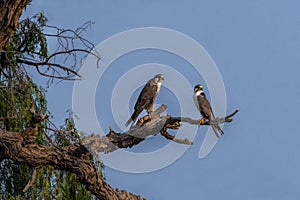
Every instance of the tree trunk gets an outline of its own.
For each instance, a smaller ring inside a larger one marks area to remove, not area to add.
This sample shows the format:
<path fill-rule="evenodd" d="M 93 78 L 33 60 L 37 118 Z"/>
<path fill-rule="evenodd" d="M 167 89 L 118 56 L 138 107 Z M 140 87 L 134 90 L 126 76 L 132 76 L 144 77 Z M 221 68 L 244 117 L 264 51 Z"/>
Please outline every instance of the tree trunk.
<path fill-rule="evenodd" d="M 11 35 L 16 28 L 18 24 L 19 19 L 23 11 L 30 0 L 0 0 L 0 52 L 4 47 L 7 43 Z"/>
<path fill-rule="evenodd" d="M 143 198 L 123 190 L 115 190 L 112 188 L 99 177 L 91 159 L 84 157 L 91 155 L 83 145 L 71 145 L 65 148 L 59 149 L 52 146 L 41 146 L 33 142 L 26 143 L 28 139 L 24 134 L 13 132 L 2 132 L 0 128 L 0 162 L 4 159 L 11 159 L 17 164 L 23 164 L 31 167 L 34 169 L 36 168 L 50 165 L 59 170 L 64 170 L 73 172 L 77 174 L 81 182 L 86 185 L 87 189 L 100 199 L 107 200 L 125 200 L 129 199 L 136 200 L 142 200 Z M 3 50 L 9 39 L 18 25 L 19 19 L 23 11 L 30 1 L 31 0 L 0 0 L 0 52 Z M 33 136 L 37 130 L 29 129 L 26 133 Z"/>

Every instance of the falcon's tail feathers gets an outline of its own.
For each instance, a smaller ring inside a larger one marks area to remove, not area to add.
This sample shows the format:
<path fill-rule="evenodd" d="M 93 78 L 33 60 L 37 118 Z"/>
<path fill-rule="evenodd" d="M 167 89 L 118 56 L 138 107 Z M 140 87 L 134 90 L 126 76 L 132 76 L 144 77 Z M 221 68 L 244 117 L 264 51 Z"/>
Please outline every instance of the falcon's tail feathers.
<path fill-rule="evenodd" d="M 220 125 L 216 125 L 217 127 L 217 128 L 221 134 L 222 136 L 224 134 L 223 130 L 218 126 Z"/>
<path fill-rule="evenodd" d="M 218 139 L 220 137 L 220 133 L 222 136 L 224 133 L 220 127 L 218 126 L 220 125 L 215 124 L 217 125 L 212 125 L 212 128 Z"/>
<path fill-rule="evenodd" d="M 128 127 L 128 125 L 132 122 L 134 121 L 131 119 L 131 116 L 125 124 L 126 127 Z"/>
<path fill-rule="evenodd" d="M 135 110 L 134 112 L 125 124 L 126 128 L 130 123 L 134 123 L 135 122 L 137 118 L 140 113 L 138 110 Z"/>

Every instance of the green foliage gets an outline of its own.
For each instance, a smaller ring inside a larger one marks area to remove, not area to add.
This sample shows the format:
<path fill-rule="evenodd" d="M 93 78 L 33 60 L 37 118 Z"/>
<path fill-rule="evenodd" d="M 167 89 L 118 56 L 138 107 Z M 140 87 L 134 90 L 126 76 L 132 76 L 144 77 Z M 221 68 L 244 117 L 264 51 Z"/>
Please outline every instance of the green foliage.
<path fill-rule="evenodd" d="M 22 131 L 30 124 L 31 118 L 31 114 L 29 111 L 31 105 L 35 104 L 37 108 L 45 112 L 47 111 L 46 106 L 47 102 L 45 96 L 45 90 L 42 88 L 36 85 L 28 75 L 25 69 L 16 62 L 19 57 L 28 57 L 35 58 L 38 56 L 39 59 L 43 60 L 47 58 L 47 42 L 46 38 L 42 33 L 43 28 L 46 24 L 47 20 L 42 12 L 33 17 L 25 19 L 20 22 L 17 29 L 10 39 L 5 48 L 6 52 L 1 54 L 0 67 L 1 67 L 0 74 L 0 128 L 9 131 Z"/>
<path fill-rule="evenodd" d="M 72 144 L 81 142 L 80 141 L 80 137 L 78 131 L 75 127 L 75 124 L 73 118 L 72 112 L 69 112 L 69 117 L 65 119 L 65 121 L 64 125 L 60 127 L 60 132 L 56 132 L 55 137 L 56 138 L 55 141 L 58 146 L 66 146 Z"/>
<path fill-rule="evenodd" d="M 55 174 L 57 185 L 56 183 L 53 192 L 57 200 L 63 200 L 67 199 L 64 197 L 69 197 L 69 199 L 80 200 L 88 200 L 92 199 L 90 192 L 86 191 L 82 185 L 83 184 L 80 184 L 78 179 L 76 175 L 68 172 L 58 172 Z"/>
<path fill-rule="evenodd" d="M 32 114 L 30 112 L 31 105 L 34 104 L 36 108 L 46 113 L 47 111 L 47 102 L 45 96 L 45 90 L 34 83 L 24 70 L 24 69 L 17 65 L 16 58 L 20 55 L 14 55 L 15 48 L 10 41 L 6 48 L 11 51 L 5 56 L 1 56 L 0 93 L 0 129 L 7 131 L 13 131 L 20 132 L 29 127 L 31 123 Z M 27 183 L 31 176 L 31 170 L 26 166 L 15 165 L 11 160 L 4 160 L 0 165 L 0 181 L 1 185 L 0 192 L 0 199 L 17 199 L 22 195 L 22 191 Z M 41 130 L 37 139 L 42 144 L 47 143 L 42 139 L 43 133 Z M 12 36 L 15 40 L 16 33 Z M 41 125 L 45 127 L 45 124 Z"/>
<path fill-rule="evenodd" d="M 47 43 L 46 37 L 43 33 L 43 29 L 48 21 L 42 12 L 33 17 L 22 20 L 14 34 L 11 37 L 9 42 L 5 48 L 6 52 L 0 54 L 0 130 L 20 132 L 31 126 L 31 119 L 30 107 L 35 104 L 35 108 L 49 114 L 47 107 L 47 101 L 45 95 L 46 90 L 38 86 L 27 73 L 26 69 L 17 63 L 19 58 L 31 58 L 42 62 L 46 60 L 48 56 Z M 32 169 L 26 166 L 18 165 L 9 160 L 5 160 L 0 163 L 0 199 L 18 200 L 19 199 L 55 199 L 59 200 L 70 199 L 94 199 L 93 195 L 89 192 L 85 190 L 84 186 L 80 183 L 75 174 L 67 172 L 56 171 L 50 167 L 48 168 L 37 169 L 37 173 L 35 182 L 26 193 L 21 192 L 31 178 Z M 79 134 L 76 128 L 71 114 L 65 121 L 65 124 L 60 128 L 64 134 L 60 132 L 49 133 L 52 140 L 55 145 L 61 147 L 80 142 Z M 50 145 L 45 136 L 47 124 L 45 121 L 40 127 L 39 134 L 36 140 L 39 144 Z M 103 171 L 103 165 L 98 157 L 94 161 L 100 175 L 104 178 Z"/>
<path fill-rule="evenodd" d="M 47 19 L 42 12 L 41 12 L 30 18 L 25 19 L 20 22 L 17 29 L 10 39 L 9 43 L 6 45 L 6 49 L 8 52 L 7 57 L 10 63 L 14 63 L 19 56 L 24 56 L 28 58 L 34 58 L 38 57 L 43 62 L 48 56 L 47 41 L 46 37 L 43 33 L 43 29 L 47 23 Z"/>
<path fill-rule="evenodd" d="M 30 123 L 31 119 L 31 114 L 29 110 L 33 102 L 39 110 L 40 108 L 44 112 L 46 112 L 46 105 L 47 103 L 44 92 L 45 92 L 42 88 L 33 83 L 30 77 L 26 75 L 23 77 L 19 76 L 15 78 L 10 79 L 6 84 L 1 84 L 0 95 L 0 119 L 1 117 L 0 126 L 1 128 L 7 131 L 21 131 L 28 127 Z"/>

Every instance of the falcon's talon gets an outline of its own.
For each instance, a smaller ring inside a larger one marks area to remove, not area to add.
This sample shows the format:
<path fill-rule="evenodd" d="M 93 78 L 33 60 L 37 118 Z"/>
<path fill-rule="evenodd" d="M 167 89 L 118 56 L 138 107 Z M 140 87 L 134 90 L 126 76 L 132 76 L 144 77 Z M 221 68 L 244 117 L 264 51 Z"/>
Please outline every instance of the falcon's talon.
<path fill-rule="evenodd" d="M 199 125 L 204 125 L 205 121 L 205 119 L 203 118 L 200 120 L 198 120 L 198 125 L 201 126 Z"/>
<path fill-rule="evenodd" d="M 152 107 L 152 109 L 147 111 L 149 115 L 150 114 L 153 113 L 155 111 Z"/>

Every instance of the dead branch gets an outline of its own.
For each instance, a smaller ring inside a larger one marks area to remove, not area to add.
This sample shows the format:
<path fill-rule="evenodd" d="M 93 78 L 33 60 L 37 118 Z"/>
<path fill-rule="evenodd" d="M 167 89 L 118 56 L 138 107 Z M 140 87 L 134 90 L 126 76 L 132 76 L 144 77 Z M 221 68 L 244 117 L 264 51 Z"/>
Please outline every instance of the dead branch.
<path fill-rule="evenodd" d="M 165 130 L 161 130 L 160 132 L 162 136 L 164 136 L 166 139 L 171 140 L 177 143 L 182 144 L 191 145 L 193 144 L 192 141 L 188 140 L 190 139 L 184 138 L 186 139 L 179 139 L 174 137 L 176 136 L 171 135 Z"/>
<path fill-rule="evenodd" d="M 186 138 L 184 139 L 179 139 L 174 136 L 170 135 L 167 131 L 169 129 L 175 130 L 180 128 L 183 122 L 188 123 L 192 125 L 199 125 L 200 120 L 196 120 L 186 117 L 172 117 L 168 115 L 166 116 L 160 116 L 159 114 L 166 110 L 166 106 L 162 105 L 155 111 L 149 115 L 143 117 L 138 120 L 136 125 L 132 127 L 127 131 L 123 133 L 116 133 L 111 127 L 108 134 L 104 136 L 97 135 L 93 135 L 83 140 L 83 144 L 92 152 L 96 154 L 100 152 L 108 153 L 116 150 L 120 148 L 130 148 L 136 145 L 145 140 L 149 136 L 153 136 L 159 133 L 167 139 L 168 139 L 181 144 L 191 145 L 193 143 Z M 201 125 L 211 125 L 229 122 L 233 122 L 231 118 L 239 111 L 237 110 L 229 115 L 223 118 L 217 118 L 212 121 L 205 121 L 205 123 Z"/>
<path fill-rule="evenodd" d="M 25 64 L 29 66 L 34 66 L 40 75 L 51 78 L 61 79 L 66 80 L 77 80 L 75 77 L 75 79 L 73 78 L 74 76 L 81 77 L 79 74 L 70 67 L 67 67 L 60 64 L 49 62 L 33 62 L 28 60 L 18 59 L 17 58 L 17 62 Z M 55 67 L 62 70 L 66 72 L 68 74 L 65 76 L 54 75 L 58 73 L 51 74 L 47 73 L 47 71 L 49 71 L 51 67 L 52 69 L 52 70 L 56 71 Z M 41 67 L 42 66 L 46 66 L 46 72 L 44 72 L 41 71 L 39 67 Z"/>
<path fill-rule="evenodd" d="M 49 33 L 44 33 L 45 36 L 49 37 L 53 37 L 57 39 L 58 45 L 57 50 L 61 49 L 65 49 L 65 50 L 69 49 L 73 47 L 74 49 L 74 42 L 75 40 L 79 40 L 87 49 L 94 49 L 94 44 L 83 37 L 80 35 L 84 32 L 94 24 L 93 22 L 89 21 L 88 21 L 79 27 L 75 30 L 69 29 L 63 29 L 56 26 L 46 25 L 47 28 L 50 29 L 49 31 L 54 30 L 52 31 L 56 32 L 55 34 Z"/>
<path fill-rule="evenodd" d="M 15 49 L 6 51 L 5 49 L 0 49 L 1 52 L 0 59 L 3 66 L 7 66 L 19 64 L 18 69 L 26 74 L 27 74 L 25 67 L 29 67 L 34 66 L 37 72 L 41 75 L 49 78 L 48 84 L 53 82 L 55 79 L 66 80 L 77 80 L 82 77 L 77 73 L 84 60 L 89 54 L 95 57 L 95 64 L 98 68 L 100 64 L 100 55 L 95 49 L 94 44 L 86 39 L 82 36 L 83 32 L 92 26 L 92 22 L 88 21 L 78 28 L 74 30 L 68 29 L 63 29 L 53 26 L 45 25 L 46 29 L 27 28 L 30 30 L 19 30 L 21 34 L 27 35 L 27 32 L 34 34 L 43 36 L 47 38 L 51 37 L 57 39 L 57 48 L 51 53 L 42 53 L 38 47 L 34 50 L 27 48 L 27 40 L 25 37 L 19 46 Z M 0 69 L 0 74 L 6 75 L 7 70 L 3 69 Z M 23 21 L 28 21 L 33 20 L 30 18 Z M 11 59 L 12 54 L 14 54 L 14 59 Z M 56 60 L 60 60 L 63 59 L 60 63 Z"/>
<path fill-rule="evenodd" d="M 174 124 L 177 123 L 183 122 L 188 123 L 194 125 L 199 125 L 199 120 L 192 119 L 187 117 L 170 117 L 167 122 L 167 125 L 170 126 L 172 125 L 177 126 L 180 124 Z M 219 124 L 227 122 L 232 122 L 232 119 L 231 119 L 238 111 L 239 110 L 235 110 L 234 112 L 227 116 L 226 116 L 223 118 L 216 117 L 215 120 L 209 121 L 205 121 L 205 123 L 200 125 L 207 125 L 211 126 L 212 125 Z"/>
<path fill-rule="evenodd" d="M 100 59 L 99 55 L 90 51 L 91 50 L 80 49 L 76 48 L 78 49 L 73 49 L 62 51 L 56 52 L 49 56 L 46 60 L 47 63 L 48 61 L 56 56 L 64 54 L 70 54 L 74 52 L 82 52 L 88 54 L 90 54 L 94 56 L 99 59 Z"/>
<path fill-rule="evenodd" d="M 138 144 L 143 141 L 147 137 L 152 135 L 156 135 L 163 128 L 168 117 L 167 116 L 161 117 L 158 115 L 166 109 L 166 105 L 162 105 L 155 111 L 149 115 L 147 115 L 139 119 L 136 125 L 132 127 L 127 131 L 123 133 L 116 133 L 111 127 L 109 133 L 105 136 L 93 135 L 84 139 L 83 143 L 88 149 L 96 154 L 100 152 L 108 153 L 116 150 L 119 148 L 130 148 Z"/>

